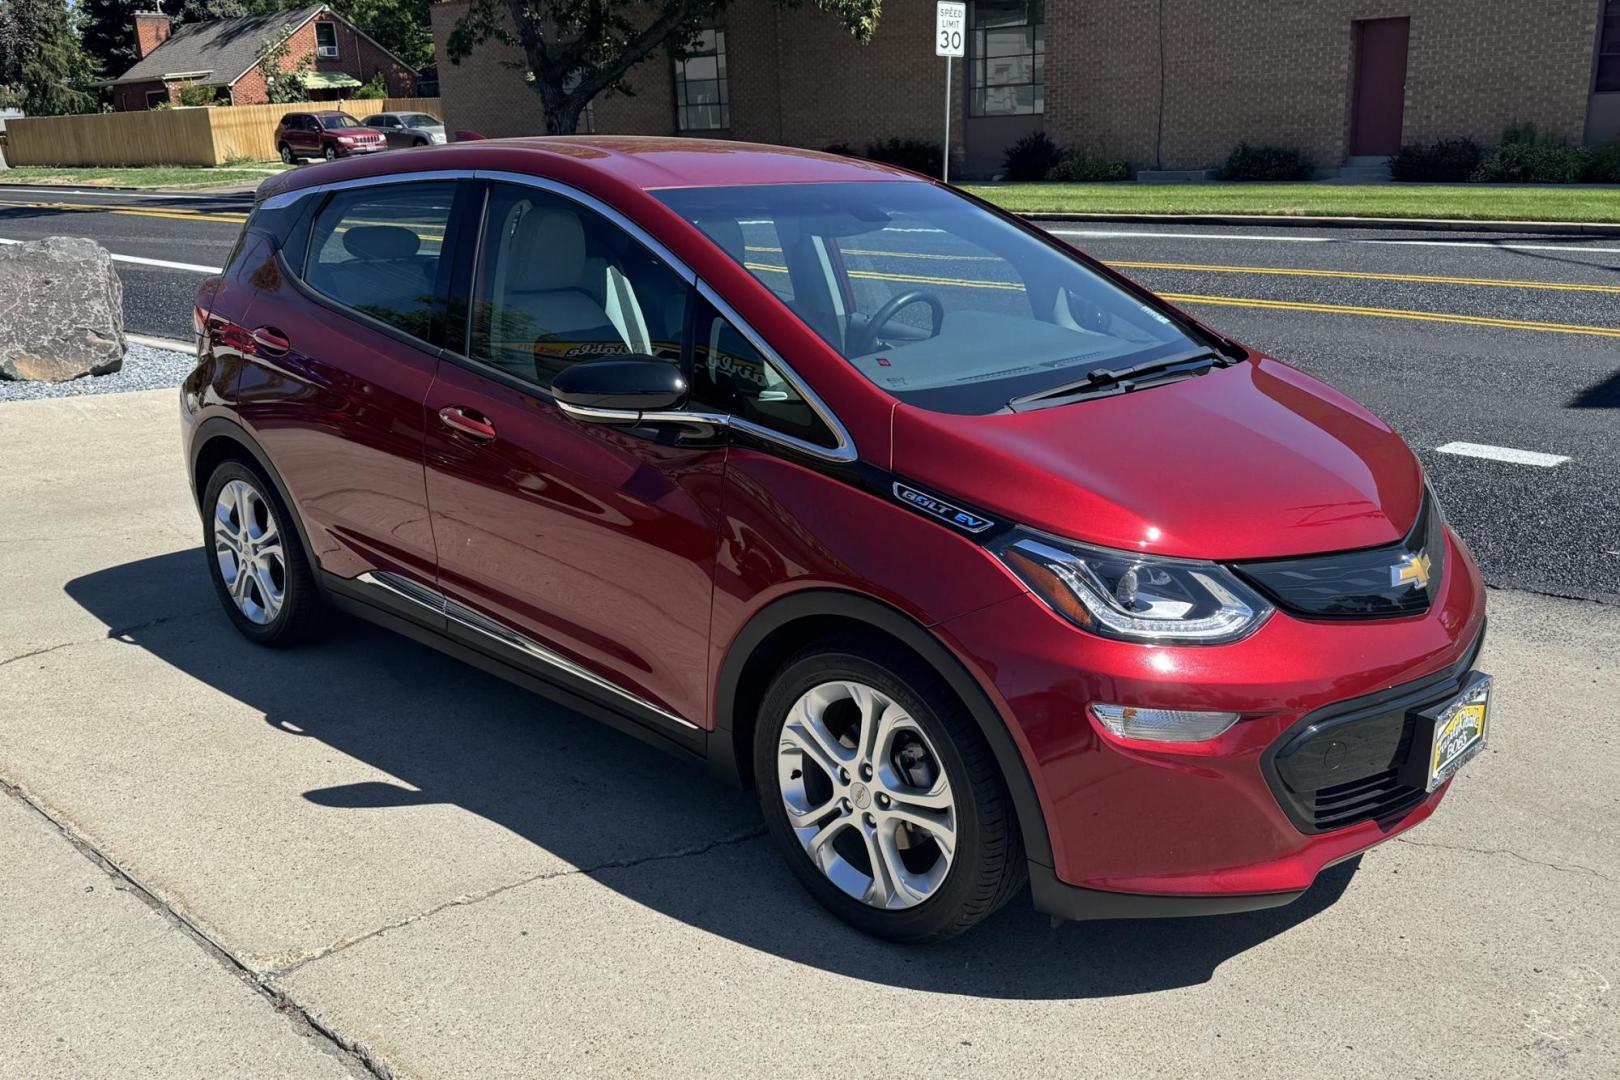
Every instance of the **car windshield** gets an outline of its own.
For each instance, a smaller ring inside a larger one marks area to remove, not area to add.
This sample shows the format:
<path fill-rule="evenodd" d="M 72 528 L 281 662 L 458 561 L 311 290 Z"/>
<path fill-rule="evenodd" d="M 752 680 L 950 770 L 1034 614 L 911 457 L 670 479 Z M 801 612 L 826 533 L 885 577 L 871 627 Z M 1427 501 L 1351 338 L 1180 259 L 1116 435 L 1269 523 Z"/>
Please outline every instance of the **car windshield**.
<path fill-rule="evenodd" d="M 319 119 L 323 127 L 328 129 L 345 128 L 362 126 L 355 118 L 346 114 L 323 114 Z"/>
<path fill-rule="evenodd" d="M 1004 409 L 1011 399 L 1061 387 L 1097 366 L 1116 368 L 1180 354 L 1199 347 L 1175 322 L 1071 256 L 957 194 L 928 183 L 858 182 L 669 189 L 654 193 L 740 263 L 863 375 L 904 402 L 943 412 L 980 415 Z"/>
<path fill-rule="evenodd" d="M 440 125 L 440 121 L 432 116 L 425 114 L 414 114 L 404 118 L 408 127 L 415 128 L 435 127 Z"/>

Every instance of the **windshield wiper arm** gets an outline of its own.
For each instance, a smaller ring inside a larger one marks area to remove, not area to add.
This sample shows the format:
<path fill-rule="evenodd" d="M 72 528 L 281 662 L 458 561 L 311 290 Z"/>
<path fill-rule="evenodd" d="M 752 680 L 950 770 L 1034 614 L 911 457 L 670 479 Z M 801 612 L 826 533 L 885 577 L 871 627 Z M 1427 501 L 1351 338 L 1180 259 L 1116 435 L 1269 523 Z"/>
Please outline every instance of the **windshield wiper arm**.
<path fill-rule="evenodd" d="M 1229 362 L 1211 350 L 1202 348 L 1118 368 L 1096 367 L 1080 380 L 1011 399 L 1006 405 L 1010 408 L 1058 399 L 1093 391 L 1125 392 L 1147 376 L 1155 376 L 1151 381 L 1155 383 L 1166 378 L 1200 374 Z"/>

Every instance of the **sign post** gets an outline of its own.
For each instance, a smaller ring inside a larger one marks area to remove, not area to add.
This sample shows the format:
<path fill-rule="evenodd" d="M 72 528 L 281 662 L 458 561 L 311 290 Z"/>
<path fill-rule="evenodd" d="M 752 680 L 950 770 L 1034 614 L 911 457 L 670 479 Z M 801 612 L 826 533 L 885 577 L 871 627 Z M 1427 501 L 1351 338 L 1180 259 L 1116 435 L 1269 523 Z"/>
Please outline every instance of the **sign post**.
<path fill-rule="evenodd" d="M 945 79 L 944 144 L 942 158 L 942 181 L 948 183 L 949 178 L 950 136 L 950 122 L 952 109 L 951 82 L 952 58 L 965 56 L 966 3 L 962 0 L 937 0 L 936 10 L 935 52 L 946 59 Z"/>

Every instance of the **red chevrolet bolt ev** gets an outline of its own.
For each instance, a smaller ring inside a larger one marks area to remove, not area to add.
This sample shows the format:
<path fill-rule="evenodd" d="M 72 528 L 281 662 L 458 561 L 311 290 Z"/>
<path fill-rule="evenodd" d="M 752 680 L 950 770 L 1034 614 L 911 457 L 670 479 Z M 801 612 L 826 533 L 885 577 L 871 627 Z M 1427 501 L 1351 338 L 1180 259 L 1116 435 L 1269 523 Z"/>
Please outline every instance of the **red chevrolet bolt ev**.
<path fill-rule="evenodd" d="M 1229 912 L 1288 903 L 1327 867 L 1417 824 L 1433 812 L 1454 772 L 1484 745 L 1489 678 L 1473 670 L 1486 619 L 1482 580 L 1407 447 L 1384 423 L 1319 381 L 1237 344 L 1032 226 L 931 180 L 874 163 L 790 149 L 679 139 L 564 138 L 479 142 L 302 170 L 267 180 L 226 270 L 199 290 L 200 364 L 181 389 L 188 465 L 204 523 L 207 564 L 225 611 L 245 636 L 269 646 L 302 640 L 336 607 L 387 625 L 753 786 L 780 853 L 817 900 L 859 929 L 900 941 L 941 940 L 988 916 L 1030 881 L 1036 908 L 1069 919 Z"/>

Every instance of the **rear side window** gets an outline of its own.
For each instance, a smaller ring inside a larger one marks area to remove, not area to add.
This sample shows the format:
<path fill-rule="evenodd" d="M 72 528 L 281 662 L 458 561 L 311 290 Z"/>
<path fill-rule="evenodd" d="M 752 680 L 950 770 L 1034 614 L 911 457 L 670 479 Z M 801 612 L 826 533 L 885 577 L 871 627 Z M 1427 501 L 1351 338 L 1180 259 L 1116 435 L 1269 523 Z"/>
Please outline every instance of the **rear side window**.
<path fill-rule="evenodd" d="M 375 189 L 343 191 L 335 194 L 317 216 L 311 232 L 304 280 L 309 287 L 341 304 L 379 320 L 425 341 L 429 340 L 447 228 L 456 191 L 454 181 L 384 186 Z"/>

